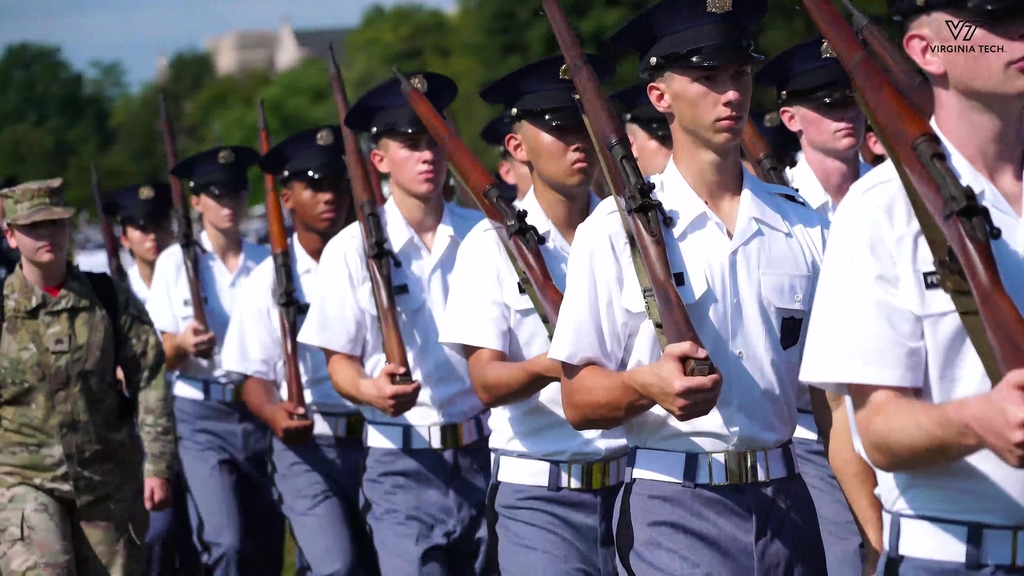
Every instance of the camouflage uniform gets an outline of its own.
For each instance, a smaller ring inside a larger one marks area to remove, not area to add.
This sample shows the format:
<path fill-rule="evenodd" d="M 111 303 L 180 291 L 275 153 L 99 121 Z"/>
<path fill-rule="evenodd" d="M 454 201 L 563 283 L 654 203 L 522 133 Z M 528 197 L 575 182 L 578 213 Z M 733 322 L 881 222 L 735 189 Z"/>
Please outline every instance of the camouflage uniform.
<path fill-rule="evenodd" d="M 121 318 L 109 319 L 89 280 L 74 267 L 69 267 L 67 281 L 55 298 L 26 281 L 20 264 L 4 284 L 4 321 L 0 335 L 0 572 L 5 576 L 16 574 L 140 574 L 143 566 L 142 541 L 149 521 L 143 502 L 143 447 L 149 456 L 144 465 L 146 477 L 170 478 L 176 439 L 170 399 L 165 381 L 163 348 L 143 306 L 125 285 L 115 283 Z M 22 224 L 70 217 L 74 210 L 65 206 L 60 180 L 28 183 L 2 192 L 9 224 Z M 128 388 L 138 396 L 138 427 L 134 419 L 134 408 L 115 377 L 115 366 L 122 366 Z M 115 358 L 114 329 L 123 334 L 120 358 Z"/>

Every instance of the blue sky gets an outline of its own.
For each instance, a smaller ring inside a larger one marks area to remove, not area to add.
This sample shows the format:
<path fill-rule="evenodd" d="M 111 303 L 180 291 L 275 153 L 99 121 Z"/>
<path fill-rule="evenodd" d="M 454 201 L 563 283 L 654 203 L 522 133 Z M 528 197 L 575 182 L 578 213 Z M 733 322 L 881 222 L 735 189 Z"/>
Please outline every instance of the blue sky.
<path fill-rule="evenodd" d="M 79 70 L 84 70 L 90 60 L 119 60 L 124 64 L 132 87 L 153 78 L 159 56 L 192 47 L 202 49 L 206 38 L 235 29 L 276 29 L 285 18 L 296 28 L 320 28 L 355 25 L 369 6 L 376 4 L 393 5 L 401 2 L 395 0 L 0 0 L 0 47 L 18 41 L 33 41 L 60 45 L 66 58 Z M 457 0 L 417 0 L 421 3 L 445 9 L 454 8 Z"/>

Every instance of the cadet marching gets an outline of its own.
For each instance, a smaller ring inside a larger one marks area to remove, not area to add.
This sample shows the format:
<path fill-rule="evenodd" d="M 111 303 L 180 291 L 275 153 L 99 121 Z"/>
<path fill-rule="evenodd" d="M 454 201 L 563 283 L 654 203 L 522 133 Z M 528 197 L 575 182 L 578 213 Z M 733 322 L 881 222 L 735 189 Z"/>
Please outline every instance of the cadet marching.
<path fill-rule="evenodd" d="M 933 252 L 943 225 L 922 217 L 901 159 L 914 151 L 886 148 L 890 159 L 871 168 L 879 149 L 860 104 L 871 102 L 833 29 L 805 38 L 767 62 L 752 41 L 767 12 L 767 0 L 662 0 L 622 24 L 607 44 L 636 63 L 642 82 L 604 97 L 618 108 L 646 204 L 597 195 L 605 177 L 630 166 L 609 165 L 565 56 L 555 55 L 498 74 L 475 95 L 501 111 L 479 136 L 500 153 L 493 185 L 477 197 L 519 211 L 525 222 L 497 222 L 450 199 L 449 157 L 408 102 L 410 88 L 393 77 L 360 96 L 335 125 L 314 126 L 282 139 L 263 154 L 243 145 L 215 146 L 168 167 L 168 182 L 188 184 L 187 208 L 202 216 L 193 245 L 172 231 L 173 191 L 167 182 L 146 182 L 106 193 L 100 211 L 116 225 L 118 244 L 132 255 L 127 283 L 76 268 L 69 255 L 71 217 L 60 178 L 11 183 L 1 191 L 6 246 L 0 254 L 0 575 L 280 575 L 286 529 L 297 543 L 300 574 L 715 575 L 1007 574 L 1024 572 L 1024 370 L 993 371 L 945 255 Z M 973 191 L 971 213 L 1001 232 L 986 238 L 1017 321 L 1024 308 L 1024 5 L 1018 0 L 888 0 L 904 34 L 899 47 L 930 81 L 934 112 L 928 121 L 955 179 Z M 743 145 L 754 84 L 773 90 L 777 105 L 767 116 L 800 144 L 784 172 L 789 187 L 760 180 L 762 165 Z M 247 242 L 239 232 L 253 167 L 273 179 L 294 229 L 283 252 Z M 655 287 L 664 279 L 681 302 L 700 342 L 667 339 Z M 441 114 L 466 89 L 438 70 L 409 73 L 412 85 Z M 1005 51 L 970 55 L 933 48 L 948 41 L 950 19 L 978 23 L 970 43 L 1004 45 Z M 666 269 L 651 268 L 631 221 L 645 209 L 658 224 Z M 353 198 L 354 164 L 387 178 L 389 194 L 379 206 Z M 534 237 L 546 274 L 521 269 L 509 239 Z M 556 320 L 538 308 L 539 283 L 550 283 L 562 298 Z M 587 54 L 585 62 L 603 84 L 615 70 L 609 55 Z M 297 341 L 289 343 L 284 303 L 295 296 Z M 351 137 L 371 144 L 366 158 L 352 158 Z M 903 126 L 873 126 L 882 140 Z M 303 397 L 288 392 L 297 375 Z"/>

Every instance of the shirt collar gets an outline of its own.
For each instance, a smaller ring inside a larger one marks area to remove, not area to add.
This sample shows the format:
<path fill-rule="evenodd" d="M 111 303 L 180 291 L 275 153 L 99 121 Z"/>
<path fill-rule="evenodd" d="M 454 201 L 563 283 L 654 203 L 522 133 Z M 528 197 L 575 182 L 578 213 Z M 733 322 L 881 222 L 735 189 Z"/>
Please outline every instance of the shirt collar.
<path fill-rule="evenodd" d="M 308 253 L 301 244 L 298 239 L 297 233 L 293 233 L 292 240 L 292 244 L 297 275 L 300 276 L 310 273 L 316 273 L 318 264 Z"/>
<path fill-rule="evenodd" d="M 536 198 L 534 187 L 531 187 L 525 196 L 519 200 L 512 203 L 517 207 L 527 211 L 528 217 L 528 223 L 536 228 L 539 235 L 544 236 L 548 235 L 552 229 L 553 225 Z M 593 191 L 589 191 L 589 200 L 588 215 L 592 214 L 601 200 Z"/>
<path fill-rule="evenodd" d="M 1010 216 L 1015 220 L 1020 219 L 1009 204 L 1002 194 L 996 191 L 994 185 L 977 171 L 951 143 L 938 127 L 934 115 L 929 122 L 932 129 L 940 139 L 951 168 L 962 184 L 971 188 L 975 193 L 979 202 L 985 202 L 992 207 Z M 994 193 L 986 194 L 988 190 L 994 191 Z"/>
<path fill-rule="evenodd" d="M 658 180 L 655 194 L 666 210 L 676 221 L 674 232 L 677 237 L 692 223 L 702 216 L 711 219 L 710 209 L 684 179 L 671 157 L 665 171 Z M 759 180 L 744 168 L 739 216 L 744 215 L 744 206 L 749 216 L 784 232 L 788 230 L 781 216 L 768 204 L 767 195 L 774 193 L 767 189 L 767 185 Z M 741 223 L 737 222 L 737 230 Z"/>
<path fill-rule="evenodd" d="M 384 226 L 388 241 L 393 251 L 397 253 L 402 250 L 405 245 L 418 236 L 416 234 L 398 208 L 392 195 L 384 204 Z M 450 238 L 455 236 L 455 232 L 448 203 L 446 202 L 441 220 L 435 233 L 435 243 L 437 238 Z"/>

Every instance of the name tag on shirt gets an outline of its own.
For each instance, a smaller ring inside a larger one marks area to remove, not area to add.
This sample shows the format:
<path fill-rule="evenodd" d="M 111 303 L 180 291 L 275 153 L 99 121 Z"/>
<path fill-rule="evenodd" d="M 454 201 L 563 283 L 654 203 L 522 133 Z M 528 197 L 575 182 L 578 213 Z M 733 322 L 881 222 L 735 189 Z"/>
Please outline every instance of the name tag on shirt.
<path fill-rule="evenodd" d="M 941 287 L 939 275 L 937 271 L 932 271 L 923 273 L 924 284 L 926 290 L 940 289 Z"/>
<path fill-rule="evenodd" d="M 674 283 L 678 287 L 685 286 L 685 272 L 678 272 L 673 274 Z"/>
<path fill-rule="evenodd" d="M 408 284 L 401 284 L 393 287 L 393 292 L 395 296 L 400 296 L 409 294 L 409 288 Z"/>

